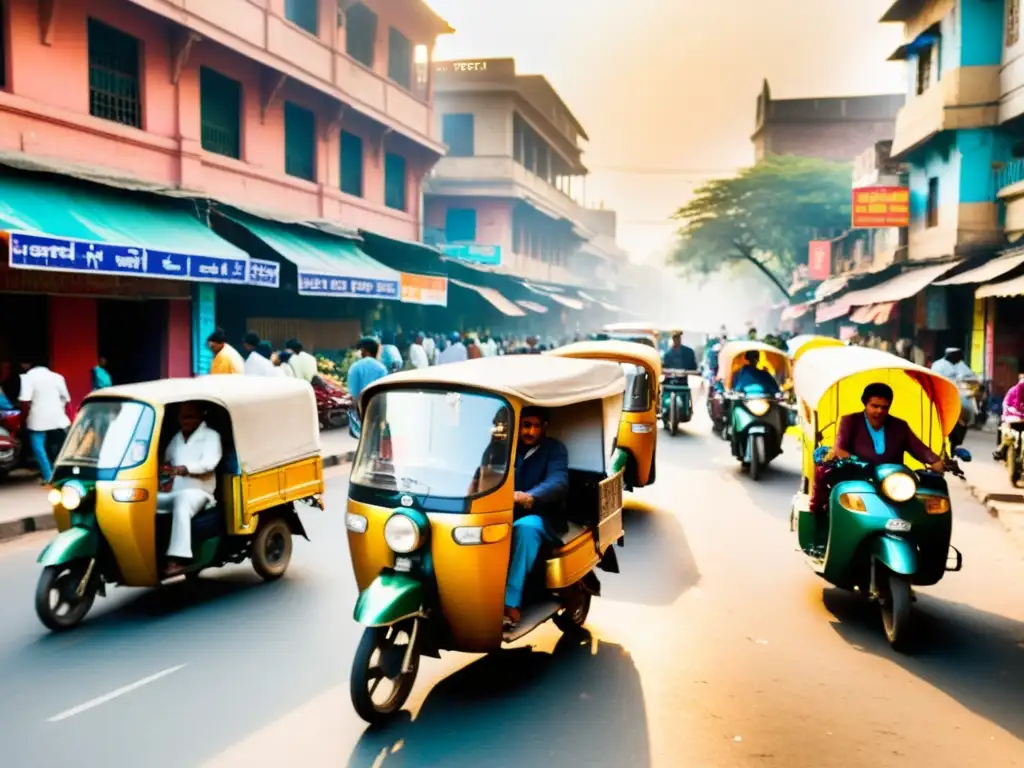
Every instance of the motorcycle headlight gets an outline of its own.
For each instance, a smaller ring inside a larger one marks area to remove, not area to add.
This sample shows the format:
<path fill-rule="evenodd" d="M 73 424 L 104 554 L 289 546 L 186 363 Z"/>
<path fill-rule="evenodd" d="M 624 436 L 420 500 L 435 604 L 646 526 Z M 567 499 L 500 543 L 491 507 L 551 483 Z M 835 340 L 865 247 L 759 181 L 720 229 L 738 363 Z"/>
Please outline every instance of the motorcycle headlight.
<path fill-rule="evenodd" d="M 397 554 L 407 554 L 413 552 L 419 548 L 423 541 L 423 533 L 417 523 L 407 515 L 400 513 L 395 513 L 386 522 L 384 528 L 384 538 L 390 549 Z"/>
<path fill-rule="evenodd" d="M 770 407 L 768 400 L 764 399 L 755 399 L 751 400 L 747 400 L 745 404 L 748 411 L 756 416 L 762 416 L 766 414 Z"/>
<path fill-rule="evenodd" d="M 913 477 L 904 472 L 897 472 L 888 476 L 882 481 L 881 488 L 884 495 L 896 502 L 904 502 L 914 497 L 917 490 L 917 484 Z"/>

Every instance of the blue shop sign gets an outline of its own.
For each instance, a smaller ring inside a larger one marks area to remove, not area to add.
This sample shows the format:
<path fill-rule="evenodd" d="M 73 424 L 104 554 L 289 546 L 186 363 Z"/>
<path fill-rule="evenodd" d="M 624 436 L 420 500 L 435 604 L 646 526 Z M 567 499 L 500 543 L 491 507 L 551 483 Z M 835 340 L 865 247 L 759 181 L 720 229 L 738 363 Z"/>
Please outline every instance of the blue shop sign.
<path fill-rule="evenodd" d="M 461 260 L 486 265 L 499 266 L 501 262 L 501 246 L 495 245 L 465 244 L 440 244 L 439 248 L 444 255 Z"/>
<path fill-rule="evenodd" d="M 356 298 L 373 298 L 385 300 L 399 300 L 399 280 L 389 280 L 370 278 L 351 277 L 303 272 L 298 272 L 298 294 L 305 295 Z"/>
<path fill-rule="evenodd" d="M 18 268 L 81 273 L 90 273 L 237 284 L 248 282 L 248 259 L 184 254 L 156 250 L 135 246 L 114 245 L 16 232 L 10 232 L 10 266 Z"/>
<path fill-rule="evenodd" d="M 280 263 L 258 259 L 249 259 L 249 272 L 248 283 L 255 286 L 273 288 L 278 288 L 280 284 Z"/>

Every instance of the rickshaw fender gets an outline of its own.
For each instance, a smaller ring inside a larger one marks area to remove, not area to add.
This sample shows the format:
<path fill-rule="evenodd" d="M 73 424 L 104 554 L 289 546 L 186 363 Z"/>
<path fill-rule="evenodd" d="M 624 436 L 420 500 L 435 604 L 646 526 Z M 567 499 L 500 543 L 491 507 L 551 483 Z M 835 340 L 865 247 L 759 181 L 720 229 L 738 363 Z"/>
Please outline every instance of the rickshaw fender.
<path fill-rule="evenodd" d="M 309 538 L 301 521 L 294 509 L 290 509 L 281 516 L 288 524 L 293 536 L 300 536 L 309 541 Z"/>
<path fill-rule="evenodd" d="M 905 539 L 894 536 L 884 534 L 877 537 L 871 544 L 872 557 L 880 562 L 891 571 L 897 574 L 905 576 L 912 576 L 917 572 L 916 551 L 913 545 Z"/>
<path fill-rule="evenodd" d="M 44 549 L 39 556 L 36 562 L 44 566 L 61 565 L 78 559 L 95 557 L 98 551 L 98 532 L 78 527 L 72 527 L 58 534 Z"/>
<path fill-rule="evenodd" d="M 389 626 L 417 614 L 423 605 L 424 587 L 418 580 L 407 575 L 395 572 L 383 572 L 359 595 L 354 611 L 354 619 L 360 624 L 370 627 Z"/>

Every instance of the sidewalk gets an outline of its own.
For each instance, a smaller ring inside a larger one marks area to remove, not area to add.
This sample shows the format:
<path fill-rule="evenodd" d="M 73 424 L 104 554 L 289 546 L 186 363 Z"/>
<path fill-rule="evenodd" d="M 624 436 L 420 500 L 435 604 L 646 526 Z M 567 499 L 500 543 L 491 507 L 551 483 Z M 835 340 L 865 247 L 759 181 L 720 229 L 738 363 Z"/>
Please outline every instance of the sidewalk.
<path fill-rule="evenodd" d="M 55 525 L 47 500 L 47 491 L 40 486 L 36 475 L 23 475 L 19 473 L 0 485 L 0 541 L 36 531 L 53 529 Z M 325 469 L 351 463 L 358 442 L 350 436 L 346 428 L 321 433 L 323 459 Z"/>
<path fill-rule="evenodd" d="M 972 430 L 965 440 L 964 446 L 972 453 L 973 462 L 960 464 L 966 476 L 968 487 L 972 493 L 986 508 L 991 515 L 997 518 L 1012 533 L 1024 534 L 1024 488 L 1013 488 L 1010 484 L 1005 464 L 995 461 L 991 455 L 996 446 L 994 418 L 985 430 L 978 431 Z"/>

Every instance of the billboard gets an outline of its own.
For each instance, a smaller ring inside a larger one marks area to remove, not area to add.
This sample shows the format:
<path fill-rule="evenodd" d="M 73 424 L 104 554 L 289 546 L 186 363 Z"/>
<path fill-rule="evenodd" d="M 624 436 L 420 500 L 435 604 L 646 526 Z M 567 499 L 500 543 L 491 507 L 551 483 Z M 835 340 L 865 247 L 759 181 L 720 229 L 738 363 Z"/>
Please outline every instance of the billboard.
<path fill-rule="evenodd" d="M 808 269 L 807 271 L 808 279 L 815 281 L 821 281 L 827 279 L 831 273 L 831 250 L 832 242 L 827 241 L 810 241 L 809 246 Z"/>
<path fill-rule="evenodd" d="M 448 282 L 446 277 L 440 276 L 416 274 L 402 272 L 400 278 L 401 292 L 401 301 L 407 303 L 437 306 L 447 306 L 447 300 Z"/>
<path fill-rule="evenodd" d="M 852 203 L 852 227 L 856 229 L 907 227 L 910 222 L 909 189 L 905 187 L 865 187 L 854 189 Z"/>
<path fill-rule="evenodd" d="M 464 244 L 456 244 L 448 243 L 437 246 L 443 254 L 449 257 L 480 264 L 492 266 L 501 266 L 501 247 L 496 245 Z"/>

